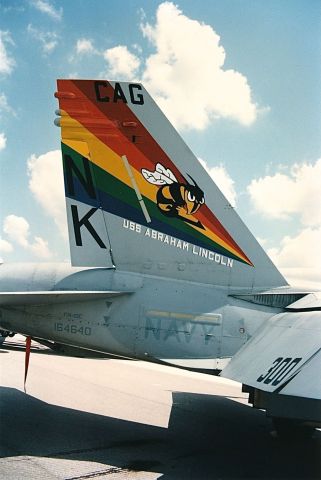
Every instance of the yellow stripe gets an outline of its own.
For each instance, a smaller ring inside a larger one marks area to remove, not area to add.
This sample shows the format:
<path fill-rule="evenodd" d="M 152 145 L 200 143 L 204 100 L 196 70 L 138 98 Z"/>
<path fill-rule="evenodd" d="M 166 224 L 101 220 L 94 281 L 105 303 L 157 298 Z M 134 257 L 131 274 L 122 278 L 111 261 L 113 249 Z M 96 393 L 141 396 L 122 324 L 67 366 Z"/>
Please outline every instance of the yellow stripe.
<path fill-rule="evenodd" d="M 72 149 L 77 152 L 81 155 L 89 160 L 90 160 L 90 156 L 89 147 L 87 143 L 88 142 L 83 141 L 75 140 L 68 139 L 64 140 L 64 143 Z"/>
<path fill-rule="evenodd" d="M 89 131 L 79 122 L 68 115 L 66 111 L 65 114 L 61 119 L 61 130 L 63 142 L 79 153 L 87 158 L 96 165 L 102 169 L 115 177 L 132 189 L 132 184 L 121 157 Z M 131 166 L 132 170 L 134 176 L 140 192 L 151 201 L 156 202 L 155 186 L 147 182 L 143 177 L 140 171 Z M 206 227 L 205 230 L 193 225 L 188 224 L 193 228 L 206 237 L 213 241 L 225 249 L 248 263 L 246 258 L 217 235 Z M 87 151 L 86 149 L 84 141 L 89 145 Z M 188 216 L 190 218 L 197 220 L 194 216 Z M 84 145 L 80 146 L 80 141 Z"/>
<path fill-rule="evenodd" d="M 62 135 L 63 142 L 79 153 L 82 154 L 78 149 L 76 141 L 85 141 L 88 145 L 90 153 L 90 158 L 85 154 L 84 156 L 97 166 L 112 175 L 131 188 L 132 186 L 129 176 L 121 157 L 89 131 L 80 123 L 73 119 L 74 126 L 71 129 L 68 123 L 68 117 L 66 113 L 67 123 L 64 122 L 65 117 L 61 119 Z M 155 186 L 149 184 L 135 168 L 131 167 L 137 184 L 140 191 L 148 198 L 154 202 L 156 201 L 155 190 Z"/>

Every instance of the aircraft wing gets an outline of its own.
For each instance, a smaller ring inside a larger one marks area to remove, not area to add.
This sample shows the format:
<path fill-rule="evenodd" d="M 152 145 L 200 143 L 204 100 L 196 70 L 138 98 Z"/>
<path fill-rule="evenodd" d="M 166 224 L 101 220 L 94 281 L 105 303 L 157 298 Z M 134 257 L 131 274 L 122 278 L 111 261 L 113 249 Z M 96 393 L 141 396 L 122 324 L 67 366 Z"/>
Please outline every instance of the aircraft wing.
<path fill-rule="evenodd" d="M 21 305 L 31 305 L 52 304 L 63 303 L 78 302 L 92 300 L 96 300 L 113 297 L 130 293 L 131 292 L 117 291 L 80 291 L 43 291 L 27 292 L 0 292 L 0 305 L 4 307 L 11 307 Z"/>
<path fill-rule="evenodd" d="M 220 375 L 243 383 L 244 390 L 250 392 L 250 401 L 255 407 L 265 409 L 270 416 L 284 418 L 294 418 L 321 424 L 321 384 L 320 380 L 321 362 L 321 293 L 313 293 L 288 306 L 283 313 L 277 314 L 268 320 L 233 358 Z"/>

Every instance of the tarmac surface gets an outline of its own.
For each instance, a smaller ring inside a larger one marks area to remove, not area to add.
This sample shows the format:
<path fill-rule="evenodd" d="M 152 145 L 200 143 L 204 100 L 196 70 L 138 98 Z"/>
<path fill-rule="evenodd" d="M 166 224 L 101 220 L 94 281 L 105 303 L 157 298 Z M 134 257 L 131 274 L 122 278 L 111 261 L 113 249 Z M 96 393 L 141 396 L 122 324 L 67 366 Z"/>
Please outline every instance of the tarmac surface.
<path fill-rule="evenodd" d="M 263 412 L 252 409 L 247 403 L 247 395 L 242 393 L 240 384 L 228 380 L 143 362 L 105 358 L 80 358 L 58 355 L 33 342 L 26 394 L 23 390 L 24 362 L 24 337 L 16 336 L 0 348 L 0 479 L 7 480 L 58 480 L 106 479 L 110 480 L 131 479 L 145 480 L 232 479 L 321 479 L 320 453 L 321 431 L 316 431 L 312 439 L 301 442 L 289 440 L 285 442 L 271 435 L 272 425 Z"/>

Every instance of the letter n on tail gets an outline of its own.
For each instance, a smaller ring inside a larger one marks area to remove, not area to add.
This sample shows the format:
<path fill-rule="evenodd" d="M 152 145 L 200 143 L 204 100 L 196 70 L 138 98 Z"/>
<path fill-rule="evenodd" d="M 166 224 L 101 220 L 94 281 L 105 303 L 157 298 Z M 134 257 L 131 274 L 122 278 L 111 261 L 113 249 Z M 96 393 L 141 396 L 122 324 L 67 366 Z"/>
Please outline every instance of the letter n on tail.
<path fill-rule="evenodd" d="M 62 143 L 65 189 L 70 248 L 71 256 L 71 261 L 74 266 L 100 266 L 113 267 L 110 250 L 110 245 L 103 211 L 100 207 L 99 194 L 95 187 L 95 181 L 90 160 L 89 148 L 86 142 L 74 140 L 68 142 L 70 145 Z"/>

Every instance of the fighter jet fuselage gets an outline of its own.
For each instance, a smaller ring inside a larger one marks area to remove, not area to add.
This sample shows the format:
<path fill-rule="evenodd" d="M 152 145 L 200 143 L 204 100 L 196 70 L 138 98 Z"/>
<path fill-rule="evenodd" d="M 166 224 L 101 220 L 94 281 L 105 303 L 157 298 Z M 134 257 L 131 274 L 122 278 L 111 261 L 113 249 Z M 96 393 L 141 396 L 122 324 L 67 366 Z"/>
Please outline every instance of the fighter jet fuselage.
<path fill-rule="evenodd" d="M 129 272 L 118 272 L 113 269 L 95 268 L 90 269 L 72 268 L 66 264 L 48 265 L 4 265 L 0 266 L 0 286 L 8 291 L 11 282 L 12 288 L 26 293 L 18 305 L 11 306 L 8 297 L 1 297 L 6 306 L 0 306 L 2 328 L 51 341 L 116 355 L 153 361 L 161 361 L 180 366 L 212 372 L 223 368 L 229 359 L 252 335 L 261 324 L 279 310 L 271 307 L 254 305 L 230 296 L 226 288 L 209 285 L 157 277 Z"/>

